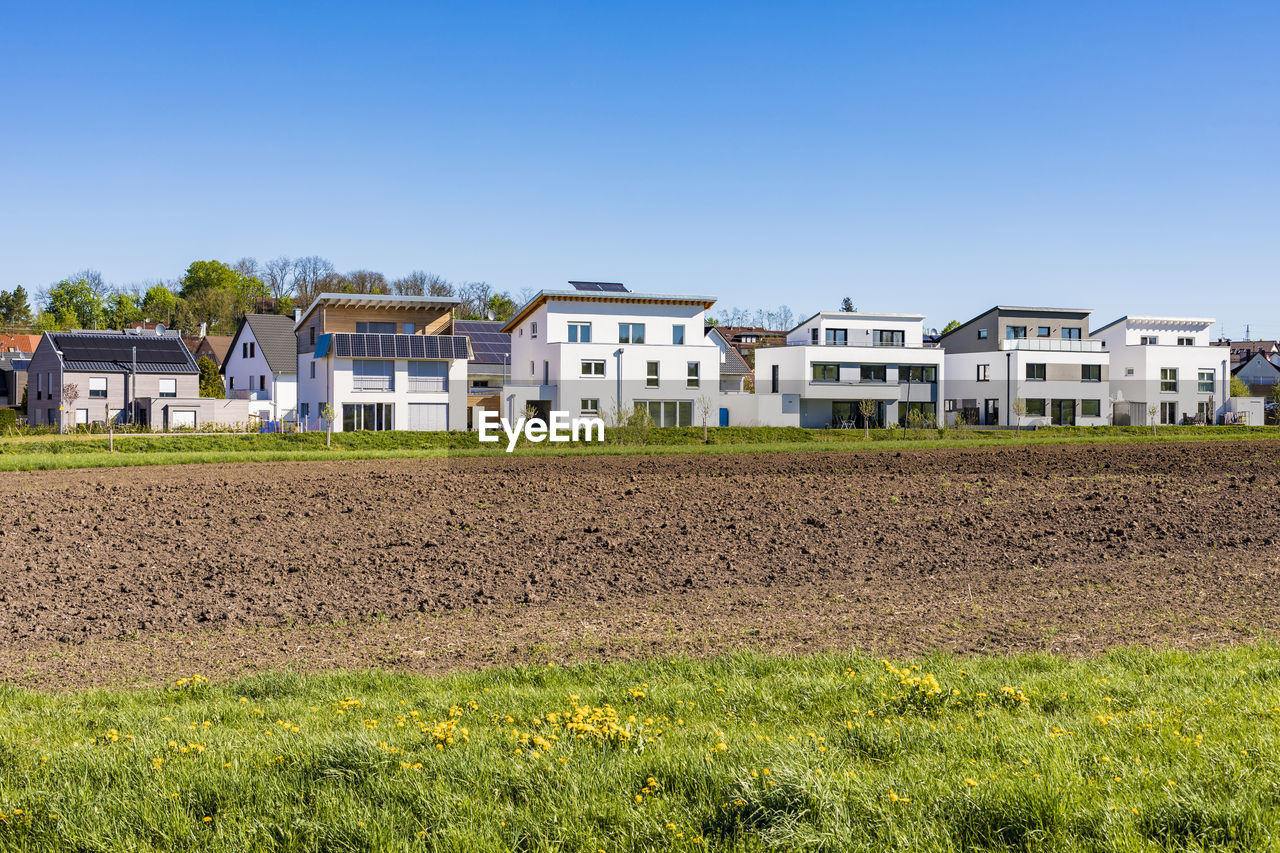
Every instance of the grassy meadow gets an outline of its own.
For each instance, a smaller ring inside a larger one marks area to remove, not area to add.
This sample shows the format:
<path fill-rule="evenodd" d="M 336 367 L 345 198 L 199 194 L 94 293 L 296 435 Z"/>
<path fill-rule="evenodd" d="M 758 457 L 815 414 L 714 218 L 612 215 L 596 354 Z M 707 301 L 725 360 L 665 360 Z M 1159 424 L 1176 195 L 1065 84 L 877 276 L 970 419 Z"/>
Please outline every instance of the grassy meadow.
<path fill-rule="evenodd" d="M 1046 656 L 918 659 L 886 662 L 852 655 L 776 659 L 753 656 L 560 667 L 552 664 L 430 678 L 371 672 L 309 676 L 281 673 L 216 685 L 195 677 L 158 689 L 57 694 L 0 689 L 0 847 L 7 850 L 449 850 L 454 851 L 955 850 L 1268 850 L 1280 847 L 1280 647 L 1258 645 L 1194 653 L 1119 650 L 1098 658 L 1075 660 Z"/>

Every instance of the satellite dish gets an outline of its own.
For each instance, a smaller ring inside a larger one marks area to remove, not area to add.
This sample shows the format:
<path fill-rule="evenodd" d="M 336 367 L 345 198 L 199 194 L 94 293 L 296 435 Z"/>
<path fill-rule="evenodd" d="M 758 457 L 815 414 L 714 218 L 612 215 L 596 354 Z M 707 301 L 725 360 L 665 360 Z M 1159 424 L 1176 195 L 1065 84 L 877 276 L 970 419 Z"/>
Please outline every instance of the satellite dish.
<path fill-rule="evenodd" d="M 155 328 L 155 332 L 157 336 L 161 336 L 165 333 L 166 329 L 165 325 L 162 323 L 157 323 Z"/>

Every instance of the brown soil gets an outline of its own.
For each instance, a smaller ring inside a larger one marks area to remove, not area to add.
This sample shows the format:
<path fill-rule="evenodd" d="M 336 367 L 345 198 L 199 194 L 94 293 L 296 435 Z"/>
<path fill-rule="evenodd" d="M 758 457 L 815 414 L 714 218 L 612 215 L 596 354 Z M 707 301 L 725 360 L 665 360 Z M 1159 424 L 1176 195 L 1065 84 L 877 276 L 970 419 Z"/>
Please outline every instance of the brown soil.
<path fill-rule="evenodd" d="M 427 672 L 500 663 L 716 653 L 742 647 L 789 653 L 850 648 L 897 654 L 941 648 L 958 652 L 1048 650 L 1082 654 L 1128 643 L 1191 646 L 1254 639 L 1280 628 L 1280 442 L 1044 446 L 917 452 L 878 451 L 758 455 L 422 460 L 193 466 L 6 474 L 0 502 L 0 678 L 45 687 L 147 682 L 194 673 L 225 676 L 263 669 L 380 666 Z"/>

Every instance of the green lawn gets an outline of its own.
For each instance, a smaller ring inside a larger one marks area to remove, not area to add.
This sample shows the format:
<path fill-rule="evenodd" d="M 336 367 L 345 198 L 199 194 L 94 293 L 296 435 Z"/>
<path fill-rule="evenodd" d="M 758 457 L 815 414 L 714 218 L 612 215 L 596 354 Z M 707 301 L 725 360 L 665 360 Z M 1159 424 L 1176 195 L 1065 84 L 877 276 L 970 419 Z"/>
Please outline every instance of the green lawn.
<path fill-rule="evenodd" d="M 364 432 L 334 434 L 329 448 L 322 433 L 285 435 L 233 434 L 149 434 L 116 436 L 114 453 L 108 451 L 108 438 L 101 436 L 20 436 L 0 439 L 0 471 L 111 467 L 141 465 L 290 460 L 505 456 L 505 445 L 481 444 L 475 433 Z M 710 429 L 706 443 L 700 428 L 610 430 L 606 444 L 530 445 L 522 440 L 514 456 L 679 453 L 734 453 L 1002 446 L 1046 444 L 1263 439 L 1280 439 L 1280 431 L 1273 427 L 1161 427 L 1154 436 L 1149 429 L 1118 427 L 1041 429 L 1033 432 L 926 430 L 904 434 L 901 430 L 872 430 L 869 436 L 858 430 L 821 430 L 735 427 Z"/>
<path fill-rule="evenodd" d="M 921 659 L 888 663 L 850 655 L 779 659 L 745 656 L 562 668 L 546 665 L 433 679 L 377 673 L 259 676 L 220 686 L 193 679 L 164 689 L 51 695 L 0 687 L 0 844 L 6 849 L 62 851 L 127 849 L 569 851 L 710 850 L 1274 850 L 1280 843 L 1280 647 L 1261 645 L 1196 653 L 1121 651 L 1085 661 L 1046 656 Z"/>

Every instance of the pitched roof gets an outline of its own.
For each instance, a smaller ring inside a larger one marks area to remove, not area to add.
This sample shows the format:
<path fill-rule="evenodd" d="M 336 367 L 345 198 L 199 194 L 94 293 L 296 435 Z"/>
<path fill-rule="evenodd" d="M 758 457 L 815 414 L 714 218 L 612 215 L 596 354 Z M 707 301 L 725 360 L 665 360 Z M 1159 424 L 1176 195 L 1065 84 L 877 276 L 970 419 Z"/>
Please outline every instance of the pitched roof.
<path fill-rule="evenodd" d="M 136 368 L 139 373 L 170 373 L 187 374 L 199 372 L 196 362 L 179 336 L 148 333 L 74 331 L 45 333 L 40 346 L 51 346 L 59 353 L 65 370 L 74 371 L 124 372 L 133 369 L 136 354 Z"/>
<path fill-rule="evenodd" d="M 224 363 L 229 352 L 233 339 L 232 335 L 206 335 L 202 336 L 183 336 L 184 342 L 192 353 L 198 360 L 201 349 L 206 346 L 214 361 L 219 367 Z"/>
<path fill-rule="evenodd" d="M 451 309 L 461 304 L 461 299 L 454 297 L 447 297 L 323 292 L 317 295 L 302 313 L 294 325 L 295 329 L 301 326 L 313 310 L 321 303 L 336 306 L 364 308 L 434 308 Z"/>
<path fill-rule="evenodd" d="M 473 356 L 471 360 L 476 364 L 503 365 L 509 362 L 511 351 L 511 335 L 501 331 L 504 323 L 500 321 L 474 320 L 456 320 L 453 325 L 453 334 L 465 336 L 470 340 Z"/>
<path fill-rule="evenodd" d="M 1231 373 L 1235 375 L 1251 364 L 1256 359 L 1260 359 L 1262 363 L 1268 365 L 1276 372 L 1280 372 L 1280 366 L 1265 352 L 1260 351 L 1254 353 L 1249 357 L 1241 360 L 1238 364 L 1231 368 Z"/>
<path fill-rule="evenodd" d="M 14 351 L 32 354 L 41 339 L 41 334 L 0 334 L 0 352 L 7 352 Z"/>
<path fill-rule="evenodd" d="M 737 349 L 717 327 L 710 326 L 706 328 L 706 333 L 715 337 L 723 344 L 721 348 L 724 354 L 724 360 L 720 367 L 720 374 L 737 375 L 751 375 L 753 371 Z"/>
<path fill-rule="evenodd" d="M 248 314 L 244 318 L 258 344 L 258 348 L 274 373 L 292 373 L 297 371 L 297 339 L 294 332 L 294 324 L 292 316 L 273 314 Z M 239 328 L 230 345 L 234 347 L 236 339 L 241 335 Z"/>

